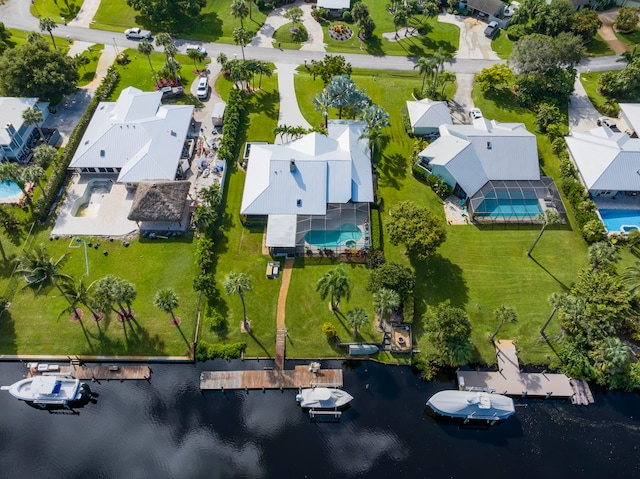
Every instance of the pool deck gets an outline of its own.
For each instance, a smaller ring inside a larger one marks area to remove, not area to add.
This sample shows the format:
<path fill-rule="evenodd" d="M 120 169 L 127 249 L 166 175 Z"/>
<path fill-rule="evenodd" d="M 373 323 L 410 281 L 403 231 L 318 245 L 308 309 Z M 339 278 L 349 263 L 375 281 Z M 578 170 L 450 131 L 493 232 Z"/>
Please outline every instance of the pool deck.
<path fill-rule="evenodd" d="M 602 209 L 607 210 L 607 209 L 618 210 L 640 210 L 640 195 L 625 195 L 619 194 L 614 197 L 616 198 L 602 196 L 592 198 L 598 210 Z"/>

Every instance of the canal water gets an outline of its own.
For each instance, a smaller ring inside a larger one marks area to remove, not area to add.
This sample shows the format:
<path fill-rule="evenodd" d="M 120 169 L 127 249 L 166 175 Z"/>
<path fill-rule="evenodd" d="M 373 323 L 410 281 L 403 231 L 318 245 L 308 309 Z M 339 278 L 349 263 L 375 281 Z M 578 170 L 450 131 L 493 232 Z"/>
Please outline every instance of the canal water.
<path fill-rule="evenodd" d="M 563 401 L 517 400 L 516 416 L 487 430 L 461 429 L 459 425 L 438 421 L 425 413 L 425 402 L 436 391 L 456 387 L 452 379 L 424 383 L 406 367 L 385 366 L 369 362 L 345 365 L 344 386 L 355 398 L 339 423 L 314 423 L 296 406 L 295 391 L 207 392 L 199 392 L 199 371 L 218 369 L 263 368 L 271 363 L 216 360 L 196 365 L 154 365 L 152 381 L 90 383 L 99 398 L 73 413 L 40 411 L 0 390 L 0 478 L 326 478 L 395 477 L 412 478 L 545 478 L 640 477 L 640 396 L 632 394 L 612 393 L 596 394 L 596 404 L 582 408 Z M 26 370 L 20 363 L 1 363 L 0 384 L 9 385 L 22 377 Z M 343 362 L 322 362 L 323 367 L 343 367 Z M 288 369 L 296 363 L 287 362 Z"/>

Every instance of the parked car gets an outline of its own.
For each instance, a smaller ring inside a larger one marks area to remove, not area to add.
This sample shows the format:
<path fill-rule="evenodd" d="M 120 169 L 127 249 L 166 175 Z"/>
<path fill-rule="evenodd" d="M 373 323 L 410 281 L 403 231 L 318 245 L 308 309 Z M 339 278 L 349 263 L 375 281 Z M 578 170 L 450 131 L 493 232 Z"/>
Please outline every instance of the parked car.
<path fill-rule="evenodd" d="M 208 97 L 209 89 L 208 78 L 206 77 L 200 77 L 199 81 L 198 82 L 197 93 L 197 97 L 200 99 L 205 99 Z"/>
<path fill-rule="evenodd" d="M 514 1 L 509 4 L 505 9 L 503 15 L 508 18 L 509 17 L 513 16 L 513 15 L 515 11 L 520 5 L 520 3 Z"/>
<path fill-rule="evenodd" d="M 138 39 L 140 40 L 145 39 L 149 40 L 151 37 L 151 32 L 147 30 L 143 30 L 137 27 L 127 29 L 124 33 L 127 39 Z"/>
<path fill-rule="evenodd" d="M 480 119 L 478 118 L 483 118 L 483 115 L 480 109 L 476 108 L 472 108 L 469 112 L 469 117 L 470 115 L 471 120 Z"/>
<path fill-rule="evenodd" d="M 616 132 L 620 131 L 616 123 L 613 119 L 606 117 L 599 117 L 597 120 L 597 125 L 600 126 L 605 126 L 609 127 L 612 131 Z"/>
<path fill-rule="evenodd" d="M 496 35 L 500 28 L 497 22 L 495 21 L 491 21 L 487 26 L 484 31 L 484 35 L 489 38 L 493 38 Z"/>
<path fill-rule="evenodd" d="M 186 51 L 188 55 L 191 51 L 196 51 L 201 54 L 205 57 L 209 54 L 208 53 L 205 48 L 204 48 L 201 46 L 194 46 L 190 47 L 187 47 Z"/>

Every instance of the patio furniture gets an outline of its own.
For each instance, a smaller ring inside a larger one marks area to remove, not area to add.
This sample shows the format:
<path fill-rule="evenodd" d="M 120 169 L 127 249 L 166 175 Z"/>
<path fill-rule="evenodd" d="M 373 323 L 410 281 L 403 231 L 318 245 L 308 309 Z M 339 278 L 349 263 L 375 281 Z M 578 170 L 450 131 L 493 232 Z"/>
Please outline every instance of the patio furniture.
<path fill-rule="evenodd" d="M 279 276 L 280 266 L 280 262 L 268 262 L 266 270 L 266 278 L 271 279 L 278 278 Z"/>

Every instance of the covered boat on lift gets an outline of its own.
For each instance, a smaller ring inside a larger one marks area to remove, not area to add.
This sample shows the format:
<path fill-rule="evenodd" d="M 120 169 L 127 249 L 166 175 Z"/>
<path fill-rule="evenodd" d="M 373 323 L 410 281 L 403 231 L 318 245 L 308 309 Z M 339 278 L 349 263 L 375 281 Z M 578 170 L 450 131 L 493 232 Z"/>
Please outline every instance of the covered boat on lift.
<path fill-rule="evenodd" d="M 443 416 L 454 418 L 460 418 L 466 421 L 475 420 L 483 420 L 489 422 L 503 421 L 515 413 L 515 407 L 512 399 L 503 395 L 485 392 L 452 390 L 445 390 L 437 393 L 428 400 L 427 405 L 435 412 Z"/>
<path fill-rule="evenodd" d="M 8 390 L 11 395 L 18 399 L 38 405 L 66 405 L 70 402 L 80 400 L 88 389 L 78 379 L 62 376 L 36 376 L 23 379 L 9 386 L 3 386 L 1 390 Z"/>

